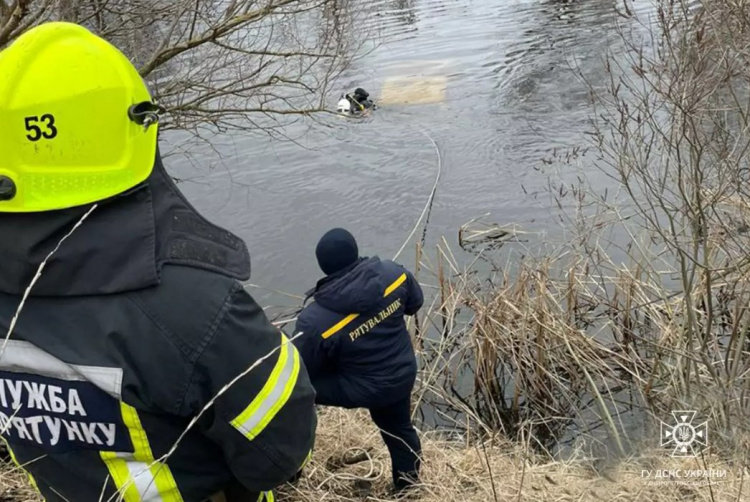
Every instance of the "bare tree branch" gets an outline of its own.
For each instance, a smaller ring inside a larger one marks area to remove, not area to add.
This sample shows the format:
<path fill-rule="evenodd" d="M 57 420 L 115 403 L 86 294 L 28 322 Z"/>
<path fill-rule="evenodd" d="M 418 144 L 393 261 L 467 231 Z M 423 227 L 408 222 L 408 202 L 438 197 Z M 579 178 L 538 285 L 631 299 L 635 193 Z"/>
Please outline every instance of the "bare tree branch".
<path fill-rule="evenodd" d="M 283 6 L 296 2 L 298 0 L 279 0 L 264 8 L 248 12 L 240 16 L 236 16 L 221 24 L 213 27 L 204 32 L 201 36 L 191 39 L 186 42 L 157 52 L 151 61 L 139 69 L 140 74 L 145 78 L 158 67 L 164 64 L 173 58 L 191 49 L 197 48 L 204 44 L 222 37 L 233 31 L 253 22 L 261 19 L 273 13 L 273 11 Z"/>
<path fill-rule="evenodd" d="M 32 26 L 48 20 L 60 19 L 84 25 L 119 47 L 131 60 L 150 87 L 153 95 L 170 113 L 163 118 L 164 130 L 184 129 L 197 135 L 229 129 L 254 131 L 267 127 L 276 135 L 283 127 L 282 117 L 288 117 L 290 125 L 299 119 L 323 111 L 329 86 L 358 50 L 348 30 L 354 25 L 354 16 L 340 0 L 15 0 L 0 0 L 0 48 Z"/>
<path fill-rule="evenodd" d="M 4 46 L 10 38 L 11 34 L 20 26 L 24 18 L 27 14 L 27 10 L 30 0 L 14 0 L 13 3 L 4 10 L 7 13 L 9 13 L 8 17 L 4 16 L 0 19 L 0 47 Z"/>

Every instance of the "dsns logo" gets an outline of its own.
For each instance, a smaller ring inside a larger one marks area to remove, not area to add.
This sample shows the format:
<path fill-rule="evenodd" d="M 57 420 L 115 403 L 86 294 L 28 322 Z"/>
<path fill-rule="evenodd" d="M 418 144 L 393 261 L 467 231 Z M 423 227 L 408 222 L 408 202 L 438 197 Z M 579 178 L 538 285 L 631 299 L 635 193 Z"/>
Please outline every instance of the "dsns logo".
<path fill-rule="evenodd" d="M 707 420 L 701 423 L 695 423 L 696 411 L 672 411 L 674 423 L 671 425 L 661 421 L 661 446 L 664 447 L 674 448 L 671 454 L 674 457 L 695 457 L 701 449 L 707 446 L 708 436 Z"/>

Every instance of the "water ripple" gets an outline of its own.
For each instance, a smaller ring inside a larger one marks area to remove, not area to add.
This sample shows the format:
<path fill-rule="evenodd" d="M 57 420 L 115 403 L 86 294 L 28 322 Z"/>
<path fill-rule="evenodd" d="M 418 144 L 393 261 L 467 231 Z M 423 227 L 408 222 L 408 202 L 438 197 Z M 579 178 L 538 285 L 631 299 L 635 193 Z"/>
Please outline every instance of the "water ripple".
<path fill-rule="evenodd" d="M 403 104 L 384 105 L 367 121 L 334 120 L 299 135 L 303 147 L 290 143 L 273 143 L 257 136 L 238 138 L 221 151 L 225 157 L 212 172 L 204 173 L 204 184 L 186 184 L 185 189 L 197 206 L 247 240 L 256 262 L 254 281 L 299 293 L 319 276 L 312 253 L 317 237 L 333 225 L 351 227 L 365 252 L 391 255 L 398 249 L 420 213 L 435 176 L 437 157 L 424 131 L 437 139 L 444 157 L 444 173 L 431 222 L 431 238 L 455 234 L 457 224 L 490 211 L 500 220 L 539 225 L 546 217 L 552 226 L 551 210 L 538 198 L 529 197 L 523 190 L 528 186 L 543 186 L 545 179 L 538 166 L 554 150 L 583 144 L 589 110 L 587 88 L 576 72 L 595 82 L 606 78 L 601 61 L 605 48 L 617 54 L 619 41 L 614 22 L 628 23 L 614 14 L 615 3 L 598 0 L 559 1 L 551 0 L 348 0 L 349 9 L 358 9 L 359 18 L 354 37 L 371 37 L 376 49 L 353 66 L 339 81 L 340 87 L 331 98 L 334 104 L 338 93 L 361 85 L 377 98 L 397 82 L 434 82 L 417 93 L 406 83 Z M 638 2 L 637 13 L 648 13 L 649 5 Z"/>

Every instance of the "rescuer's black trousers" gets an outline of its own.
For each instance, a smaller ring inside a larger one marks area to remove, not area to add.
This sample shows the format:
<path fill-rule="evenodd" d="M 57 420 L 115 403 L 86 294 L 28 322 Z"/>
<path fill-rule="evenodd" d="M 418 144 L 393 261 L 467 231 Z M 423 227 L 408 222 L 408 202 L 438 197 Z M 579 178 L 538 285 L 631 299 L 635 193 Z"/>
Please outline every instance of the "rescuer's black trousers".
<path fill-rule="evenodd" d="M 378 428 L 391 456 L 394 486 L 398 490 L 404 489 L 417 482 L 421 463 L 421 444 L 417 433 L 411 421 L 411 393 L 413 382 L 401 393 L 383 401 L 387 404 L 373 406 L 372 402 L 358 404 L 356 397 L 348 396 L 342 391 L 339 377 L 335 375 L 326 375 L 319 378 L 313 378 L 312 383 L 316 391 L 316 404 L 349 408 L 367 408 L 374 422 Z"/>

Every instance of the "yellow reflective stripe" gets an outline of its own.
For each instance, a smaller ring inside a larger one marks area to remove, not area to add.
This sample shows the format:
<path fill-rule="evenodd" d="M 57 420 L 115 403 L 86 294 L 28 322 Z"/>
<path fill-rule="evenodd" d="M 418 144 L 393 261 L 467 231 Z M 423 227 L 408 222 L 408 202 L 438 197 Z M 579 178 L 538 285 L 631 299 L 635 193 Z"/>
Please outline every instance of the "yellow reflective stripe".
<path fill-rule="evenodd" d="M 404 273 L 385 290 L 384 298 L 385 297 L 389 295 L 406 281 L 407 277 L 405 273 Z"/>
<path fill-rule="evenodd" d="M 182 502 L 182 497 L 170 469 L 167 465 L 155 460 L 146 432 L 143 428 L 136 409 L 121 401 L 121 413 L 123 422 L 128 429 L 134 449 L 134 453 L 101 452 L 100 455 L 107 466 L 113 480 L 125 502 L 140 502 L 144 501 L 165 502 Z"/>
<path fill-rule="evenodd" d="M 115 452 L 100 452 L 100 455 L 108 469 L 110 475 L 124 502 L 140 502 L 141 498 L 135 483 L 130 483 L 130 473 L 126 462 L 123 458 L 119 458 Z"/>
<path fill-rule="evenodd" d="M 128 428 L 135 451 L 132 458 L 137 462 L 127 462 L 132 477 L 142 471 L 149 470 L 161 501 L 166 502 L 182 502 L 182 497 L 169 467 L 165 463 L 155 461 L 146 432 L 143 428 L 136 409 L 125 403 L 121 403 L 121 410 L 124 422 Z M 145 485 L 150 492 L 153 488 L 149 485 Z"/>
<path fill-rule="evenodd" d="M 350 314 L 335 325 L 322 334 L 322 338 L 326 339 L 333 335 L 342 329 L 352 321 L 358 317 L 358 314 Z"/>
<path fill-rule="evenodd" d="M 300 368 L 299 353 L 284 334 L 281 334 L 282 344 L 277 362 L 271 374 L 262 389 L 245 410 L 230 423 L 251 440 L 259 435 L 287 402 L 296 384 Z"/>
<path fill-rule="evenodd" d="M 13 463 L 26 474 L 30 484 L 39 492 L 39 489 L 35 479 L 32 474 L 21 465 L 18 461 L 12 448 L 7 440 L 1 436 L 0 437 L 5 445 Z"/>
<path fill-rule="evenodd" d="M 275 498 L 274 497 L 273 491 L 269 491 L 265 492 L 261 492 L 258 497 L 257 502 L 274 502 Z"/>
<path fill-rule="evenodd" d="M 172 474 L 171 471 L 167 465 L 161 462 L 152 463 L 150 468 L 155 480 L 156 486 L 161 497 L 161 500 L 165 502 L 183 502 L 183 499 Z"/>
<path fill-rule="evenodd" d="M 140 419 L 135 409 L 121 401 L 121 412 L 124 424 L 128 429 L 134 448 L 134 452 L 133 456 L 134 460 L 143 462 L 153 460 L 153 457 L 146 433 L 141 424 Z"/>
<path fill-rule="evenodd" d="M 359 314 L 350 314 L 322 334 L 322 339 L 327 339 L 338 332 L 358 317 L 359 317 Z M 404 273 L 397 279 L 385 290 L 384 297 L 388 296 L 406 281 L 407 275 Z"/>
<path fill-rule="evenodd" d="M 311 449 L 303 462 L 299 469 L 300 470 L 304 469 L 310 461 L 312 459 L 313 453 L 312 449 Z"/>

